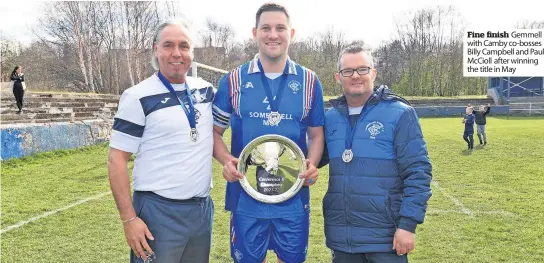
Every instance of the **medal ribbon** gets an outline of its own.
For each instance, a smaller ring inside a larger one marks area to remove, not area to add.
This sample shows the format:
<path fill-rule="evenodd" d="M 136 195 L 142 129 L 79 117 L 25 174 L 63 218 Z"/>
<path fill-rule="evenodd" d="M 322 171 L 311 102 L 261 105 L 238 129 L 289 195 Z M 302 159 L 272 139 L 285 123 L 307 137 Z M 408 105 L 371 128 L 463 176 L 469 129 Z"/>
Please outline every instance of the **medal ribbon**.
<path fill-rule="evenodd" d="M 196 129 L 196 122 L 194 105 L 192 99 L 189 87 L 186 80 L 185 86 L 187 94 L 188 105 L 189 109 L 188 110 L 185 106 L 185 105 L 177 95 L 169 81 L 165 78 L 163 74 L 159 71 L 158 76 L 161 81 L 166 88 L 170 91 L 179 102 L 181 107 L 184 111 L 186 115 L 190 125 L 191 129 Z"/>
<path fill-rule="evenodd" d="M 289 72 L 289 61 L 286 62 L 286 65 L 282 74 L 282 78 L 280 82 L 280 85 L 278 89 L 275 97 L 273 96 L 266 76 L 259 58 L 258 62 L 258 66 L 261 73 L 261 81 L 267 96 L 271 109 L 272 112 L 279 112 L 278 109 L 279 106 L 283 95 L 283 92 L 285 85 Z"/>

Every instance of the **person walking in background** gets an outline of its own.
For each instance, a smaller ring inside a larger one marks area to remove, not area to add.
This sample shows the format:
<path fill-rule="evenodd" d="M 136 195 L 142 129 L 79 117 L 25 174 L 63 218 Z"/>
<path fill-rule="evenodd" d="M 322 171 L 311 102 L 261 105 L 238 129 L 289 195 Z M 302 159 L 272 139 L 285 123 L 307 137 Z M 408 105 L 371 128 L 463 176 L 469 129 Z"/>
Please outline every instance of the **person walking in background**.
<path fill-rule="evenodd" d="M 469 105 L 468 105 L 466 109 L 466 114 L 462 122 L 465 124 L 464 134 L 463 135 L 463 139 L 467 142 L 468 146 L 468 150 L 472 150 L 474 145 L 473 132 L 474 134 L 474 128 L 473 126 L 475 118 L 473 112 L 473 107 Z"/>
<path fill-rule="evenodd" d="M 479 106 L 479 110 L 477 112 L 475 109 L 474 114 L 475 118 L 475 122 L 477 126 L 477 135 L 479 139 L 480 145 L 486 145 L 487 143 L 486 133 L 485 129 L 486 121 L 486 115 L 489 114 L 490 110 L 490 104 L 486 105 L 488 106 L 481 105 Z"/>
<path fill-rule="evenodd" d="M 10 78 L 13 83 L 13 93 L 15 97 L 18 110 L 18 114 L 22 114 L 23 105 L 23 101 L 26 87 L 25 86 L 24 79 L 24 75 L 22 72 L 22 67 L 20 66 L 16 66 L 12 72 Z"/>

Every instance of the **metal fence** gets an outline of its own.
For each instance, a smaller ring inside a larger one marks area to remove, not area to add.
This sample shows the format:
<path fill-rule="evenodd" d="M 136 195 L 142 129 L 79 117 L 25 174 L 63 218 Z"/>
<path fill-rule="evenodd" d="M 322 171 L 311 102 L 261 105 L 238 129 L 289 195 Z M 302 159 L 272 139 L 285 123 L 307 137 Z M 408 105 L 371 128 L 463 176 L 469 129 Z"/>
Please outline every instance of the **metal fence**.
<path fill-rule="evenodd" d="M 509 103 L 510 108 L 509 113 L 511 115 L 515 114 L 518 115 L 544 115 L 544 102 L 516 102 L 514 103 Z"/>
<path fill-rule="evenodd" d="M 189 75 L 193 77 L 199 77 L 213 84 L 215 88 L 218 88 L 220 79 L 225 75 L 228 71 L 221 69 L 216 68 L 203 64 L 195 62 L 192 63 L 192 68 Z"/>

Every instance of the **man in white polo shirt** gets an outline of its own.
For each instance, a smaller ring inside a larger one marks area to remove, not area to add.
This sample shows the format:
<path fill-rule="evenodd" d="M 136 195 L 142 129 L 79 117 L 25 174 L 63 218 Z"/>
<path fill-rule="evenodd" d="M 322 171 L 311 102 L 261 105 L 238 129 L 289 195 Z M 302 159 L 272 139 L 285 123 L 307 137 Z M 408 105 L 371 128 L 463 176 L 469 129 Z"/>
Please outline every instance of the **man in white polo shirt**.
<path fill-rule="evenodd" d="M 108 162 L 108 169 L 111 188 L 122 220 L 127 242 L 131 248 L 131 262 L 208 262 L 210 249 L 214 206 L 209 194 L 212 173 L 213 129 L 212 104 L 214 93 L 212 85 L 204 80 L 185 76 L 193 60 L 193 43 L 188 30 L 181 22 L 167 22 L 158 27 L 153 40 L 153 67 L 159 71 L 140 83 L 124 91 L 121 97 L 112 132 Z M 127 164 L 132 153 L 136 154 L 133 171 L 133 181 L 134 195 L 131 201 L 130 184 Z"/>

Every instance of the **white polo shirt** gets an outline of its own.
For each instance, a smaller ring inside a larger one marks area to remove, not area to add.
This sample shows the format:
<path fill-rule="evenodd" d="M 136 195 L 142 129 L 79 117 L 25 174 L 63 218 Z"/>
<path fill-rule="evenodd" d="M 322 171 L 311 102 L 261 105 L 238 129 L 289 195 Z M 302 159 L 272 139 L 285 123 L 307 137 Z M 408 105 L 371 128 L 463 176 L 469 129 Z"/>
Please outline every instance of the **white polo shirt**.
<path fill-rule="evenodd" d="M 172 84 L 178 97 L 187 105 L 186 83 L 189 87 L 195 108 L 199 138 L 195 143 L 189 138 L 190 127 L 189 122 L 179 102 L 162 83 L 156 74 L 123 92 L 114 121 L 109 147 L 136 154 L 133 172 L 133 190 L 138 191 L 152 191 L 164 197 L 174 199 L 188 199 L 194 197 L 205 197 L 209 195 L 212 175 L 213 133 L 213 125 L 212 104 L 214 96 L 214 89 L 211 84 L 201 79 L 187 77 L 185 84 Z"/>

